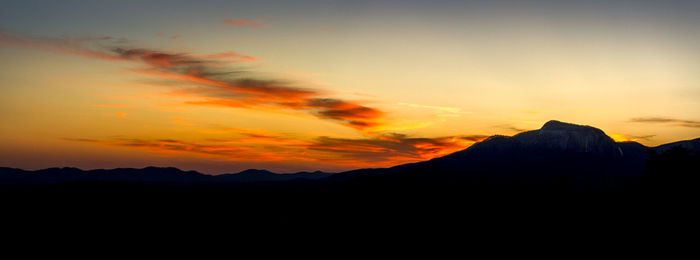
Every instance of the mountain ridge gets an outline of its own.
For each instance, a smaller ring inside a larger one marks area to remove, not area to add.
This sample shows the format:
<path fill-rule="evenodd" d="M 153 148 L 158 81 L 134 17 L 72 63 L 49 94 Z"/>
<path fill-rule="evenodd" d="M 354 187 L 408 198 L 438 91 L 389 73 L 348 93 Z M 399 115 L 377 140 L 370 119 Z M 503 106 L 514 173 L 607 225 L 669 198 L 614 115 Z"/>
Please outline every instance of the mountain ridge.
<path fill-rule="evenodd" d="M 592 126 L 567 123 L 551 119 L 539 129 L 520 133 L 513 136 L 495 135 L 462 150 L 448 155 L 424 161 L 399 165 L 387 168 L 367 168 L 335 173 L 328 173 L 319 171 L 282 174 L 262 169 L 248 169 L 237 173 L 214 175 L 205 174 L 194 171 L 185 171 L 172 167 L 161 167 L 149 166 L 141 169 L 127 168 L 83 170 L 72 167 L 56 167 L 32 171 L 4 167 L 0 167 L 0 183 L 54 183 L 84 181 L 205 184 L 210 183 L 241 183 L 286 182 L 296 180 L 308 180 L 335 183 L 373 174 L 400 174 L 404 172 L 436 172 L 463 175 L 483 175 L 490 171 L 500 178 L 516 171 L 529 173 L 529 177 L 548 176 L 563 172 L 570 173 L 567 177 L 578 176 L 601 178 L 636 175 L 643 171 L 650 151 L 660 153 L 679 146 L 696 153 L 700 150 L 700 138 L 675 142 L 652 147 L 648 147 L 636 142 L 616 142 L 601 130 Z"/>
<path fill-rule="evenodd" d="M 239 183 L 290 181 L 297 179 L 306 179 L 310 180 L 323 178 L 331 174 L 322 171 L 289 173 L 274 173 L 266 170 L 248 169 L 237 173 L 214 175 L 206 174 L 191 170 L 186 171 L 173 167 L 164 167 L 148 166 L 143 168 L 121 168 L 84 170 L 73 167 L 54 167 L 32 171 L 8 167 L 0 167 L 0 184 L 46 184 L 81 181 L 104 182 L 132 182 L 155 183 L 168 183 L 172 184 L 183 183 L 199 184 L 216 183 L 230 184 Z"/>
<path fill-rule="evenodd" d="M 361 169 L 336 174 L 328 178 L 335 182 L 341 182 L 360 177 L 383 174 L 387 175 L 413 174 L 415 178 L 429 179 L 428 174 L 435 173 L 446 173 L 463 177 L 476 177 L 495 182 L 509 181 L 514 182 L 528 182 L 528 178 L 535 179 L 558 178 L 563 176 L 586 186 L 596 186 L 600 179 L 611 182 L 615 179 L 626 178 L 633 176 L 641 176 L 650 152 L 660 153 L 675 146 L 682 145 L 697 154 L 700 150 L 700 138 L 676 142 L 653 147 L 648 147 L 636 142 L 616 142 L 601 130 L 591 126 L 566 123 L 554 119 L 544 124 L 541 129 L 523 132 L 512 136 L 494 135 L 463 150 L 444 156 L 425 161 L 394 166 L 389 168 Z"/>

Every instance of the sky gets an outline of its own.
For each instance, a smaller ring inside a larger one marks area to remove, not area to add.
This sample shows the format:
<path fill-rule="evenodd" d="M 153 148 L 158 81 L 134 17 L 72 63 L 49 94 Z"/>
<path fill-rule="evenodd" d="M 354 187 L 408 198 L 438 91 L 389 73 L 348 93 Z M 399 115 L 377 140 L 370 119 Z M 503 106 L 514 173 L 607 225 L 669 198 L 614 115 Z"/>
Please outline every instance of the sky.
<path fill-rule="evenodd" d="M 170 166 L 212 174 L 229 173 L 251 168 L 285 172 L 325 170 L 339 171 L 368 167 L 384 167 L 425 160 L 455 152 L 494 134 L 509 135 L 539 128 L 550 119 L 598 127 L 618 141 L 636 141 L 648 146 L 700 137 L 700 1 L 230 1 L 0 1 L 0 9 L 0 166 L 34 169 L 69 166 L 86 169 L 126 167 Z"/>

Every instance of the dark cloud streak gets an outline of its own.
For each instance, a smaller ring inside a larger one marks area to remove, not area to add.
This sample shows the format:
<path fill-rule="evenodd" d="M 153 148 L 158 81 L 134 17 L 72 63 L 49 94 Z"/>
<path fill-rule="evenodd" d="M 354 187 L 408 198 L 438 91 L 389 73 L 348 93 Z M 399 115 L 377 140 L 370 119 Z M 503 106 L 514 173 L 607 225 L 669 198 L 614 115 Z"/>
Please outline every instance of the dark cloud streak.
<path fill-rule="evenodd" d="M 364 139 L 351 139 L 324 137 L 317 138 L 316 142 L 307 148 L 310 149 L 343 154 L 347 158 L 365 162 L 381 161 L 394 162 L 394 164 L 425 160 L 444 155 L 463 149 L 467 148 L 471 143 L 480 141 L 488 137 L 484 135 L 453 136 L 430 138 L 411 138 L 401 134 L 387 134 L 376 138 Z"/>
<path fill-rule="evenodd" d="M 672 124 L 673 126 L 684 127 L 696 128 L 700 128 L 700 121 L 688 120 L 660 117 L 640 117 L 638 118 L 634 118 L 630 120 L 630 122 L 641 123 L 645 123 L 668 124 Z"/>
<path fill-rule="evenodd" d="M 88 143 L 102 145 L 127 147 L 133 149 L 139 149 L 162 154 L 175 153 L 175 154 L 188 153 L 215 156 L 233 160 L 276 161 L 287 160 L 315 161 L 320 160 L 330 164 L 372 167 L 383 167 L 431 159 L 464 149 L 473 143 L 488 138 L 483 135 L 451 136 L 431 138 L 415 138 L 400 134 L 387 134 L 369 138 L 355 139 L 327 137 L 323 136 L 311 141 L 298 140 L 275 134 L 250 133 L 241 131 L 242 138 L 226 139 L 208 139 L 203 142 L 195 142 L 170 139 L 156 139 L 152 140 L 144 139 L 119 137 L 103 140 L 80 138 L 62 138 L 67 141 Z"/>
<path fill-rule="evenodd" d="M 79 39 L 38 37 L 8 34 L 0 31 L 0 45 L 43 50 L 47 51 L 96 59 L 119 61 L 128 61 L 140 64 L 147 67 L 133 70 L 149 77 L 172 82 L 164 85 L 197 86 L 181 91 L 197 99 L 186 103 L 191 104 L 225 106 L 241 108 L 255 108 L 288 109 L 309 113 L 323 119 L 329 119 L 359 130 L 379 125 L 379 119 L 384 115 L 380 110 L 349 101 L 324 97 L 324 93 L 314 89 L 298 87 L 285 80 L 260 78 L 253 76 L 251 72 L 225 67 L 235 59 L 244 62 L 257 60 L 256 58 L 231 52 L 208 55 L 199 55 L 159 51 L 144 48 L 110 47 L 102 46 L 115 38 L 108 37 Z"/>

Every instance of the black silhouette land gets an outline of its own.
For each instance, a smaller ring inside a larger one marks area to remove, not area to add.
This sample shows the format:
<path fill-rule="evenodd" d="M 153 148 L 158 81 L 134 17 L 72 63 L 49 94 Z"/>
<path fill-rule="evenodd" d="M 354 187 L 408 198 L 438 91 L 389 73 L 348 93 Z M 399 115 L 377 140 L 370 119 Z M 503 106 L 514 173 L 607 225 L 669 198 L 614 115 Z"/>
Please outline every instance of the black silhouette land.
<path fill-rule="evenodd" d="M 597 128 L 549 120 L 541 129 L 521 133 L 514 136 L 493 136 L 459 152 L 427 161 L 400 165 L 388 168 L 362 169 L 338 173 L 308 172 L 277 174 L 264 170 L 247 170 L 239 173 L 214 176 L 171 168 L 148 167 L 141 169 L 82 170 L 74 168 L 54 168 L 32 171 L 0 167 L 0 189 L 7 208 L 37 216 L 54 218 L 67 215 L 99 222 L 103 219 L 169 223 L 177 226 L 178 221 L 204 223 L 211 219 L 244 225 L 259 223 L 298 227 L 311 226 L 340 227 L 369 225 L 377 227 L 448 229 L 459 227 L 488 232 L 521 227 L 532 233 L 542 229 L 583 232 L 590 228 L 611 227 L 628 232 L 649 232 L 650 223 L 662 223 L 669 228 L 690 218 L 697 203 L 700 168 L 700 139 L 676 142 L 650 148 L 635 142 L 616 142 Z"/>

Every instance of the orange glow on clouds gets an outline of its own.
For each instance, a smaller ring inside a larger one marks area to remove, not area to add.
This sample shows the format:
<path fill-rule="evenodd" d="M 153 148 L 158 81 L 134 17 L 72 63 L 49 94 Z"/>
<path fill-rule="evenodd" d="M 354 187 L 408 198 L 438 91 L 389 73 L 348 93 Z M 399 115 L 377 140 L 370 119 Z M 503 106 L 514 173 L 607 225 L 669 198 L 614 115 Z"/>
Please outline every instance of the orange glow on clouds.
<path fill-rule="evenodd" d="M 458 136 L 435 138 L 409 138 L 398 134 L 387 140 L 377 138 L 355 139 L 348 139 L 325 137 L 320 137 L 313 140 L 301 140 L 278 134 L 263 133 L 252 130 L 241 129 L 238 134 L 243 135 L 239 138 L 217 139 L 209 139 L 202 141 L 187 141 L 171 139 L 153 139 L 116 138 L 103 140 L 71 138 L 64 139 L 69 141 L 90 143 L 107 146 L 142 150 L 164 156 L 176 155 L 186 153 L 205 158 L 217 158 L 233 161 L 253 161 L 264 162 L 287 161 L 318 161 L 327 164 L 343 166 L 361 166 L 365 167 L 390 166 L 403 163 L 420 161 L 444 155 L 464 149 L 474 143 L 485 138 L 485 136 Z"/>
<path fill-rule="evenodd" d="M 623 134 L 615 133 L 613 134 L 609 134 L 609 135 L 614 141 L 619 142 L 637 142 L 641 140 L 645 140 L 649 138 L 651 136 L 636 137 L 628 136 Z"/>
<path fill-rule="evenodd" d="M 41 147 L 31 142 L 62 139 L 60 152 L 67 155 L 78 146 L 144 152 L 160 157 L 170 158 L 181 157 L 215 159 L 230 163 L 259 162 L 262 168 L 274 162 L 298 162 L 311 169 L 320 164 L 347 167 L 382 167 L 431 159 L 464 149 L 487 136 L 467 134 L 513 134 L 536 128 L 551 117 L 564 118 L 569 122 L 584 123 L 626 134 L 610 134 L 615 141 L 648 141 L 656 134 L 672 137 L 697 135 L 700 125 L 693 104 L 662 93 L 691 93 L 695 76 L 691 58 L 670 56 L 655 50 L 639 52 L 617 40 L 609 47 L 605 41 L 578 45 L 532 33 L 523 46 L 509 46 L 507 41 L 489 34 L 463 39 L 453 32 L 447 38 L 461 42 L 444 42 L 439 38 L 409 34 L 418 44 L 406 44 L 399 31 L 385 35 L 375 33 L 383 24 L 373 25 L 370 34 L 341 37 L 376 40 L 358 41 L 334 36 L 337 27 L 318 38 L 316 32 L 298 37 L 274 38 L 280 28 L 266 28 L 270 22 L 260 19 L 216 19 L 209 22 L 212 26 L 196 33 L 179 28 L 159 33 L 156 45 L 143 38 L 88 37 L 84 38 L 34 36 L 0 31 L 0 47 L 24 48 L 38 53 L 2 51 L 7 57 L 5 80 L 7 103 L 18 97 L 17 105 L 3 107 L 5 122 L 19 122 L 1 129 L 6 142 L 17 142 L 17 146 Z M 619 93 L 634 93 L 634 102 L 619 99 Z M 73 59 L 46 57 L 46 52 L 77 57 Z M 618 53 L 628 53 L 610 60 L 610 66 L 599 62 Z M 681 85 L 673 91 L 658 90 L 665 85 Z M 640 67 L 621 66 L 631 59 Z M 62 132 L 47 131 L 48 126 L 63 128 Z M 443 48 L 428 48 L 432 44 L 446 43 Z M 682 53 L 682 49 L 670 48 L 670 54 Z M 618 85 L 637 87 L 633 90 L 617 88 Z M 654 113 L 646 113 L 645 107 L 655 107 Z M 114 66 L 128 66 L 125 73 Z M 539 49 L 541 44 L 555 50 Z M 583 55 L 568 55 L 579 50 Z M 593 98 L 599 103 L 591 107 Z M 624 49 L 614 49 L 620 43 Z"/>
<path fill-rule="evenodd" d="M 203 56 L 203 58 L 208 59 L 214 59 L 223 60 L 231 62 L 256 62 L 260 61 L 260 59 L 252 56 L 239 54 L 231 51 L 232 52 L 227 52 L 208 55 Z"/>

